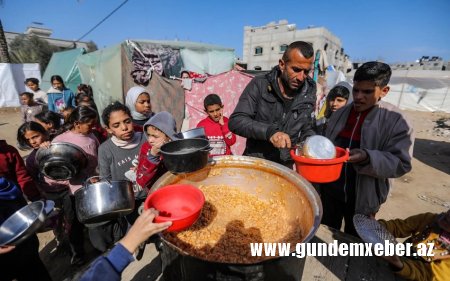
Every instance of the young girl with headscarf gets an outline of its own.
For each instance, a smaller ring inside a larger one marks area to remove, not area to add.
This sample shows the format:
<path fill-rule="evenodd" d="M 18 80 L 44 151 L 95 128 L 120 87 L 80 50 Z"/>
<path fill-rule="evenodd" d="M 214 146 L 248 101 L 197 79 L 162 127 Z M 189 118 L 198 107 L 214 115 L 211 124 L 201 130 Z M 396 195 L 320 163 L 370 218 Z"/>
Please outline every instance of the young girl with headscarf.
<path fill-rule="evenodd" d="M 143 126 L 154 114 L 152 111 L 151 103 L 150 99 L 150 95 L 144 87 L 136 86 L 129 89 L 126 96 L 126 105 L 130 110 L 133 123 L 135 131 L 142 132 Z"/>

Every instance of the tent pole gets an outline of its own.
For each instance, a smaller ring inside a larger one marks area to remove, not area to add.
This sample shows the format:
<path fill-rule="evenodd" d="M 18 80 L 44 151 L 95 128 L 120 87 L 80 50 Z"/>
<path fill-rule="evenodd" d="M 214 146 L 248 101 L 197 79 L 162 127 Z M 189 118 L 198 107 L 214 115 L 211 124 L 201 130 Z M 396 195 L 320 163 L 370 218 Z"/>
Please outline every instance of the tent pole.
<path fill-rule="evenodd" d="M 444 111 L 443 108 L 446 98 L 449 92 L 449 87 L 447 87 L 446 93 L 444 97 L 441 105 L 439 109 L 440 110 Z"/>
<path fill-rule="evenodd" d="M 402 99 L 405 85 L 405 81 L 404 83 L 402 83 L 402 86 L 400 96 L 399 98 L 397 107 L 400 108 L 400 106 Z M 409 69 L 408 69 L 405 75 L 405 78 L 407 78 L 408 77 Z M 404 80 L 406 81 L 407 79 Z"/>

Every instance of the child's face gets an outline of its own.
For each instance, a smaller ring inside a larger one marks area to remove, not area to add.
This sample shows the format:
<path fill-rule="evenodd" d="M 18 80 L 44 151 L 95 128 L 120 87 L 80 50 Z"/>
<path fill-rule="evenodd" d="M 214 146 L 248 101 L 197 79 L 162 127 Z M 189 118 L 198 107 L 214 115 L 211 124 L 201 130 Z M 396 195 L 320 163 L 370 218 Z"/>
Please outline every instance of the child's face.
<path fill-rule="evenodd" d="M 24 105 L 31 105 L 33 103 L 33 99 L 26 95 L 22 95 L 20 96 L 21 104 Z"/>
<path fill-rule="evenodd" d="M 28 82 L 26 83 L 28 84 L 26 84 L 29 89 L 35 92 L 36 91 L 39 89 L 39 85 L 34 83 L 30 81 Z"/>
<path fill-rule="evenodd" d="M 334 112 L 340 108 L 346 105 L 348 100 L 342 97 L 337 97 L 332 100 L 329 101 L 329 106 L 331 111 Z"/>
<path fill-rule="evenodd" d="M 151 147 L 155 147 L 159 148 L 164 144 L 170 141 L 170 138 L 161 131 L 152 126 L 149 126 L 146 128 L 146 132 L 148 139 L 149 144 L 153 146 Z"/>
<path fill-rule="evenodd" d="M 45 141 L 47 140 L 45 135 L 39 132 L 30 130 L 25 132 L 24 137 L 25 139 L 33 149 L 38 149 L 40 145 L 41 144 Z"/>
<path fill-rule="evenodd" d="M 206 111 L 208 115 L 213 121 L 218 122 L 222 118 L 223 112 L 223 105 L 215 104 L 214 105 L 210 105 L 206 107 Z"/>
<path fill-rule="evenodd" d="M 375 86 L 375 83 L 371 81 L 358 81 L 354 83 L 352 94 L 353 94 L 353 101 L 354 107 L 357 112 L 362 112 L 367 110 L 371 108 L 378 103 L 379 100 L 385 96 L 390 91 L 388 86 L 381 88 L 379 86 Z"/>
<path fill-rule="evenodd" d="M 55 79 L 52 83 L 52 87 L 55 89 L 62 90 L 63 88 L 63 84 L 60 82 L 56 80 Z"/>
<path fill-rule="evenodd" d="M 116 137 L 121 140 L 126 141 L 130 141 L 134 135 L 134 131 L 132 122 L 132 118 L 124 111 L 120 110 L 121 111 L 115 111 L 110 114 L 109 120 L 109 124 L 106 128 L 108 132 Z"/>
<path fill-rule="evenodd" d="M 439 226 L 445 231 L 448 232 L 450 232 L 450 210 L 448 210 L 438 221 Z"/>
<path fill-rule="evenodd" d="M 139 95 L 137 101 L 136 99 L 135 107 L 136 111 L 142 114 L 147 115 L 151 113 L 152 112 L 151 108 L 150 97 L 148 93 L 143 93 Z"/>
<path fill-rule="evenodd" d="M 92 119 L 87 122 L 84 123 L 76 122 L 75 121 L 74 128 L 78 133 L 85 135 L 88 135 L 96 124 L 97 119 Z"/>

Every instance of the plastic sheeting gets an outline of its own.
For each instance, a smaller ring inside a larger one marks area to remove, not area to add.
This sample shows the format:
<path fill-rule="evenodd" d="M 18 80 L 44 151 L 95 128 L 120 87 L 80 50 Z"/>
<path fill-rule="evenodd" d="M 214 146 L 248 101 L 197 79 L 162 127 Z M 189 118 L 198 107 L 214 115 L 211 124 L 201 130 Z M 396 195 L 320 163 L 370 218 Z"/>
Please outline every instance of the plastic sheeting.
<path fill-rule="evenodd" d="M 82 81 L 87 84 L 91 85 L 94 95 L 94 99 L 100 114 L 107 105 L 116 100 L 123 102 L 122 79 L 122 67 L 121 44 L 106 48 L 90 53 L 78 57 L 77 62 Z"/>
<path fill-rule="evenodd" d="M 186 106 L 186 110 L 188 114 L 189 128 L 195 128 L 199 122 L 207 116 L 204 110 L 204 106 L 203 102 L 205 97 L 209 94 L 214 93 L 220 96 L 224 107 L 223 113 L 228 118 L 234 110 L 242 93 L 247 85 L 253 77 L 244 73 L 232 70 L 231 71 L 214 76 L 208 77 L 204 83 L 193 83 L 191 91 L 185 91 Z M 231 148 L 233 155 L 242 155 L 245 148 L 246 139 L 239 136 L 237 136 L 237 141 Z"/>
<path fill-rule="evenodd" d="M 44 74 L 40 85 L 42 90 L 47 91 L 51 86 L 50 78 L 54 75 L 60 75 L 63 79 L 66 87 L 71 89 L 75 94 L 77 91 L 77 87 L 81 82 L 80 73 L 78 69 L 77 58 L 84 54 L 86 51 L 82 48 L 76 48 L 78 49 L 67 50 L 69 51 L 58 52 L 53 54 Z"/>
<path fill-rule="evenodd" d="M 28 91 L 24 84 L 25 79 L 33 77 L 41 80 L 41 75 L 39 66 L 40 65 L 36 63 L 32 64 L 14 64 L 0 63 L 0 107 L 16 107 L 20 106 L 19 93 L 23 92 Z"/>

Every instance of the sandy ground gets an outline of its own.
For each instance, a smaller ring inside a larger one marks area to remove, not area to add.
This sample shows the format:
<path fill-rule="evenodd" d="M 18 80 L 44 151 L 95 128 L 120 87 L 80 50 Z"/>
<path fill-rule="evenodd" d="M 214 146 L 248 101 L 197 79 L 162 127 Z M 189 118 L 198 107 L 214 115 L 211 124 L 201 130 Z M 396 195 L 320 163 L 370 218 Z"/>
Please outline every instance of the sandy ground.
<path fill-rule="evenodd" d="M 394 180 L 394 184 L 387 202 L 381 208 L 377 218 L 403 218 L 416 214 L 426 212 L 441 212 L 450 208 L 450 114 L 423 112 L 410 112 L 406 112 L 414 126 L 416 141 L 415 139 L 413 166 L 412 171 L 403 177 Z M 69 257 L 62 255 L 55 255 L 51 253 L 55 245 L 53 234 L 49 232 L 39 234 L 41 245 L 41 256 L 54 280 L 69 280 L 76 279 L 76 273 L 82 269 L 69 266 Z M 160 261 L 153 245 L 148 245 L 142 259 L 131 264 L 123 274 L 123 280 L 156 280 L 160 270 Z M 6 139 L 8 143 L 14 145 L 16 141 L 16 132 L 20 124 L 19 111 L 15 110 L 0 110 L 0 139 Z M 91 261 L 98 255 L 87 242 L 88 256 Z M 24 157 L 26 152 L 20 152 Z"/>

